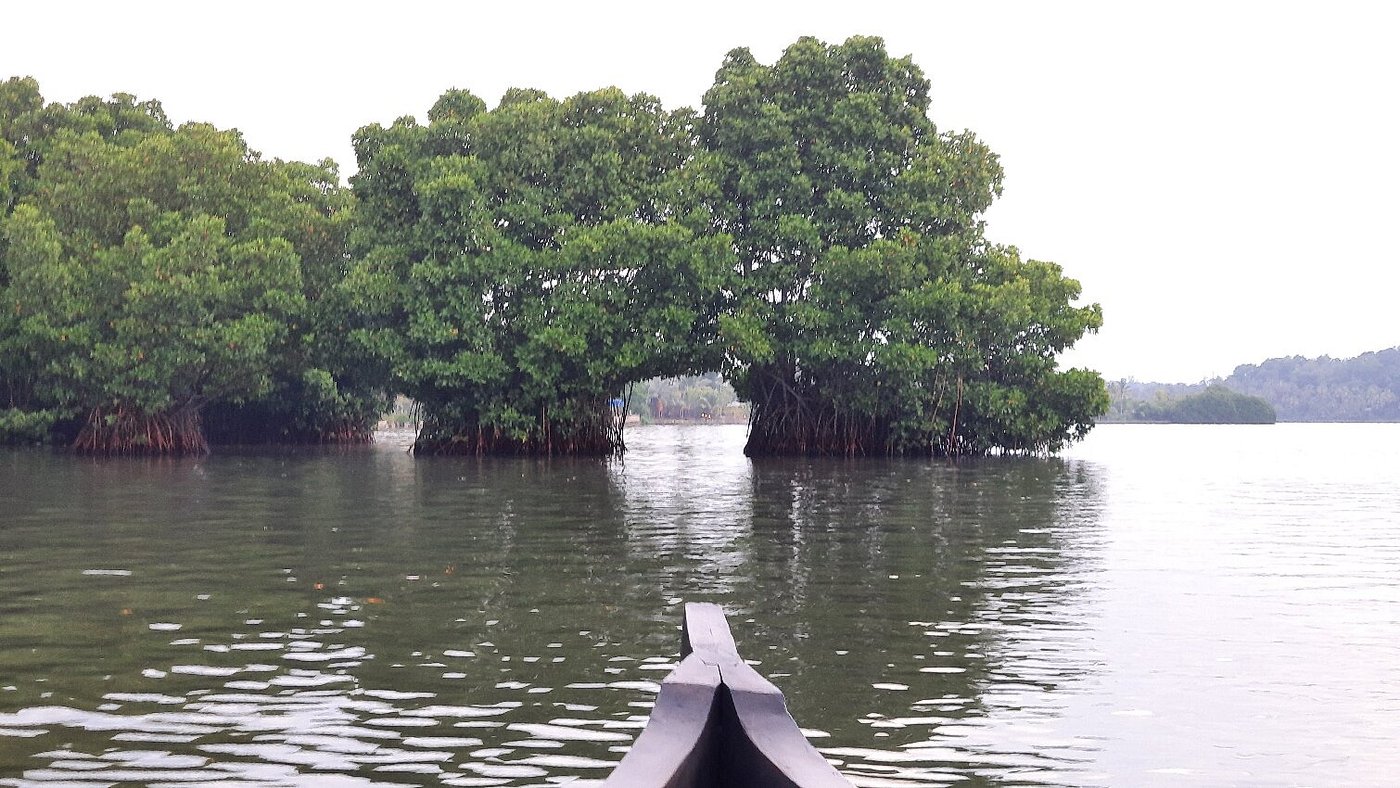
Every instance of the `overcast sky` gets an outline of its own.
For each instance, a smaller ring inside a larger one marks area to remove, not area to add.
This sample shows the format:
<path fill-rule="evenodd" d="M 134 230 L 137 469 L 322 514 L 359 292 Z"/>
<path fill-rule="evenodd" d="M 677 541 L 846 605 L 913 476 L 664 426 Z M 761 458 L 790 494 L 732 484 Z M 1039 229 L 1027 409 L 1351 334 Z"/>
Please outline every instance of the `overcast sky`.
<path fill-rule="evenodd" d="M 766 63 L 802 34 L 836 42 L 856 33 L 883 36 L 892 55 L 911 55 L 932 81 L 932 119 L 944 130 L 972 129 L 1000 154 L 1006 171 L 1005 194 L 987 216 L 991 238 L 1063 266 L 1105 310 L 1105 328 L 1066 355 L 1066 363 L 1098 369 L 1108 378 L 1190 382 L 1228 374 L 1236 365 L 1284 355 L 1347 357 L 1400 344 L 1400 266 L 1395 241 L 1400 189 L 1400 14 L 1391 3 L 994 2 L 696 3 L 509 2 L 478 3 L 363 2 L 45 2 L 6 4 L 0 47 L 0 76 L 33 75 L 50 102 L 122 91 L 160 100 L 174 121 L 199 120 L 239 129 L 264 156 L 308 160 L 333 157 L 346 175 L 355 169 L 349 136 L 361 125 L 413 114 L 421 119 L 443 89 L 467 88 L 493 105 L 508 86 L 536 87 L 558 96 L 609 85 L 659 96 L 667 106 L 698 105 L 726 51 L 744 45 Z"/>

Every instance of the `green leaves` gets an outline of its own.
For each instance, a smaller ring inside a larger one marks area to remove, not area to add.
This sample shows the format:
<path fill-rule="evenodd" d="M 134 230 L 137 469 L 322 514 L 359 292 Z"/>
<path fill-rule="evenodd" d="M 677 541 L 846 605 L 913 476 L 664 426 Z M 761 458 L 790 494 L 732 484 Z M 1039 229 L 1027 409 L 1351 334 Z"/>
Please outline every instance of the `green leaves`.
<path fill-rule="evenodd" d="M 286 425 L 294 409 L 309 424 L 305 408 L 327 406 L 337 411 L 326 417 L 344 424 L 348 415 L 366 427 L 383 399 L 383 378 L 372 384 L 371 404 L 352 415 L 355 392 L 343 347 L 345 302 L 334 299 L 347 267 L 348 196 L 339 191 L 333 164 L 262 162 L 234 132 L 191 123 L 172 130 L 158 104 L 123 95 L 37 109 L 13 79 L 0 92 L 1 129 L 21 136 L 31 164 L 20 201 L 4 224 L 3 271 L 7 351 L 0 375 L 16 407 L 45 409 L 87 420 L 78 445 L 93 451 L 203 450 L 198 417 L 207 406 L 233 409 L 257 401 L 262 422 Z M 303 378 L 307 368 L 341 371 L 341 381 Z M 304 388 L 306 399 L 274 405 L 263 398 L 279 393 L 292 396 Z M 218 421 L 236 420 L 227 410 Z"/>
<path fill-rule="evenodd" d="M 449 92 L 435 105 L 426 128 L 404 120 L 387 130 L 369 126 L 357 135 L 361 172 L 355 179 L 361 218 L 355 241 L 364 261 L 352 279 L 396 291 L 403 311 L 375 311 L 376 326 L 362 336 L 400 337 L 392 364 L 403 391 L 424 404 L 431 427 L 420 439 L 421 450 L 612 452 L 622 437 L 606 404 L 631 381 L 719 364 L 718 317 L 733 258 L 727 238 L 697 233 L 709 222 L 698 196 L 709 188 L 702 166 L 684 171 L 694 157 L 690 111 L 667 113 L 653 97 L 606 89 L 558 101 L 536 91 L 513 90 L 489 113 L 469 94 Z"/>
<path fill-rule="evenodd" d="M 32 79 L 0 83 L 0 213 L 0 408 L 87 418 L 88 431 L 139 447 L 202 447 L 169 433 L 196 430 L 203 412 L 220 440 L 363 438 L 391 386 L 422 403 L 427 420 L 420 450 L 610 453 L 621 449 L 621 428 L 610 402 L 633 381 L 720 369 L 754 405 L 750 453 L 971 453 L 1051 450 L 1086 431 L 1104 400 L 1094 373 L 1056 370 L 1056 355 L 1103 322 L 1098 305 L 1077 305 L 1080 285 L 1052 263 L 1029 260 L 984 238 L 982 215 L 1001 191 L 1002 172 L 996 156 L 972 134 L 939 132 L 929 118 L 929 82 L 908 58 L 891 58 L 878 38 L 854 37 L 834 46 L 803 37 L 770 66 L 740 48 L 726 56 L 700 114 L 611 88 L 556 99 L 536 90 L 510 89 L 494 109 L 466 90 L 449 90 L 429 109 L 427 126 L 410 117 L 356 131 L 353 193 L 341 189 L 334 163 L 263 162 L 236 133 L 194 123 L 173 128 L 159 104 L 124 95 L 45 106 Z M 8 415 L 5 422 L 32 431 L 35 421 Z"/>
<path fill-rule="evenodd" d="M 929 85 L 913 62 L 889 57 L 879 39 L 857 37 L 837 46 L 801 38 L 772 66 L 759 65 L 744 49 L 730 53 L 706 97 L 699 138 L 719 162 L 718 226 L 733 234 L 740 257 L 732 307 L 721 320 L 738 393 L 755 404 L 749 453 L 972 453 L 1051 450 L 1091 423 L 1098 400 L 1087 378 L 1073 377 L 1080 400 L 1050 395 L 1067 390 L 1054 371 L 1054 355 L 1102 323 L 1098 306 L 1074 307 L 1079 287 L 1052 264 L 1022 261 L 1015 249 L 991 246 L 983 236 L 980 216 L 1000 192 L 1002 173 L 996 156 L 970 133 L 939 134 L 927 117 Z"/>

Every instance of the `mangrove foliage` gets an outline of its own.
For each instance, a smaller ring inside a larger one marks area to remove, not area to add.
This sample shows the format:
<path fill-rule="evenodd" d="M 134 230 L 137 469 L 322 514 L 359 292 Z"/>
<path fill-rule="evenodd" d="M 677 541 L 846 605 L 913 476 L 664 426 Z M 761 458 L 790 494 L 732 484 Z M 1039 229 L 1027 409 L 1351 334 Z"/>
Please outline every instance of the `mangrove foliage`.
<path fill-rule="evenodd" d="M 632 381 L 712 368 L 720 363 L 717 326 L 731 259 L 729 239 L 709 232 L 707 210 L 688 166 L 694 159 L 691 111 L 665 111 L 653 97 L 608 89 L 556 100 L 536 91 L 512 90 L 493 111 L 468 92 L 450 91 L 431 109 L 427 126 L 404 118 L 389 127 L 367 126 L 354 137 L 360 172 L 352 179 L 360 212 L 354 240 L 361 260 L 354 275 L 367 323 L 354 332 L 365 353 L 392 368 L 398 388 L 421 405 L 424 423 L 414 449 L 438 453 L 620 454 L 624 409 L 612 404 Z"/>
<path fill-rule="evenodd" d="M 366 438 L 380 406 L 382 385 L 356 389 L 355 360 L 342 351 L 337 290 L 348 263 L 344 251 L 347 202 L 333 166 L 262 161 L 236 133 L 193 122 L 174 129 L 158 103 L 119 94 L 106 101 L 90 97 L 69 105 L 44 103 L 33 79 L 12 79 L 0 86 L 0 163 L 6 174 L 4 217 L 0 227 L 0 336 L 5 428 L 31 439 L 56 431 L 89 454 L 205 452 L 204 412 L 218 409 L 222 434 L 237 439 L 245 428 L 267 437 Z"/>
<path fill-rule="evenodd" d="M 798 41 L 772 66 L 761 65 L 744 48 L 730 52 L 710 89 L 698 132 L 702 147 L 715 156 L 717 229 L 735 238 L 733 302 L 723 319 L 729 369 L 739 395 L 753 404 L 747 454 L 981 454 L 993 451 L 1048 452 L 1085 433 L 1109 404 L 1102 379 L 1095 372 L 1057 369 L 1056 354 L 1102 324 L 1099 305 L 1075 306 L 1081 287 L 1053 264 L 1023 259 L 1016 249 L 987 242 L 981 216 L 1001 190 L 1002 171 L 994 154 L 970 133 L 939 132 L 929 118 L 929 83 L 911 60 L 888 56 L 880 39 L 856 37 L 834 47 L 807 37 Z"/>
<path fill-rule="evenodd" d="M 929 82 L 910 59 L 890 57 L 880 39 L 856 37 L 834 46 L 803 37 L 770 66 L 737 48 L 724 59 L 700 109 L 666 109 L 655 97 L 607 88 L 558 99 L 535 90 L 511 89 L 494 108 L 466 90 L 446 91 L 421 123 L 410 117 L 358 129 L 353 138 L 358 170 L 343 189 L 333 163 L 266 162 L 233 131 L 169 122 L 158 103 L 125 96 L 46 105 L 32 80 L 12 79 L 0 88 L 0 436 L 23 439 L 57 435 L 91 453 L 200 452 L 208 441 L 361 440 L 396 393 L 416 401 L 423 422 L 414 449 L 424 453 L 616 455 L 622 451 L 628 393 L 638 381 L 719 372 L 751 406 L 748 454 L 939 455 L 1053 451 L 1085 434 L 1109 400 L 1097 373 L 1057 367 L 1057 354 L 1102 324 L 1099 305 L 1079 305 L 1080 286 L 1058 267 L 987 240 L 982 216 L 1002 189 L 998 158 L 971 133 L 938 130 L 930 119 Z"/>

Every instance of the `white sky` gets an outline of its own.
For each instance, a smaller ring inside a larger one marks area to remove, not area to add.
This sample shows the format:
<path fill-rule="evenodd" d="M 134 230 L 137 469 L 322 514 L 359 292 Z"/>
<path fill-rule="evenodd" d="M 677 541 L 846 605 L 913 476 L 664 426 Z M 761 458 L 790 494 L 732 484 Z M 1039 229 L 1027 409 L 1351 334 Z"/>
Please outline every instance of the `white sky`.
<path fill-rule="evenodd" d="M 726 51 L 746 45 L 765 63 L 802 34 L 837 42 L 853 34 L 883 35 L 892 55 L 911 54 L 933 82 L 932 119 L 944 130 L 972 129 L 1000 154 L 1007 173 L 1005 195 L 988 215 L 990 235 L 1034 258 L 1058 261 L 1106 311 L 1106 327 L 1065 356 L 1069 364 L 1093 367 L 1109 378 L 1193 382 L 1278 355 L 1345 356 L 1400 345 L 1400 260 L 1394 241 L 1400 179 L 1400 6 L 1382 2 L 927 2 L 763 3 L 462 2 L 66 2 L 7 3 L 0 40 L 0 76 L 33 75 L 50 102 L 121 91 L 161 100 L 171 118 L 238 128 L 264 156 L 308 160 L 333 157 L 346 175 L 354 169 L 349 136 L 362 125 L 412 114 L 425 121 L 427 107 L 448 87 L 468 88 L 493 105 L 508 86 L 536 87 L 558 96 L 609 85 L 659 96 L 667 106 L 698 105 Z"/>

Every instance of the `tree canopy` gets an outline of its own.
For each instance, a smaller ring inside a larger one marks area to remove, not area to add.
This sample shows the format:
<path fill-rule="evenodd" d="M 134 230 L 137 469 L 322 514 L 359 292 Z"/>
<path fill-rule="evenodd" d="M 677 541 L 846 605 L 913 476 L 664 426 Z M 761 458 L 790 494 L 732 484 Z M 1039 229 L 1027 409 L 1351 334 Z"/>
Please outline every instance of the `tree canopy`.
<path fill-rule="evenodd" d="M 535 91 L 513 90 L 491 112 L 470 93 L 450 91 L 433 107 L 427 127 L 405 118 L 390 127 L 366 126 L 354 138 L 361 171 L 353 179 L 361 214 L 356 236 L 363 311 L 374 318 L 355 334 L 364 352 L 385 360 L 402 390 L 423 406 L 425 426 L 416 446 L 421 451 L 514 452 L 609 454 L 621 450 L 621 412 L 611 404 L 629 382 L 717 366 L 717 323 L 729 257 L 727 238 L 703 234 L 707 216 L 684 167 L 693 155 L 690 111 L 665 112 L 654 98 L 608 89 L 556 100 Z"/>
<path fill-rule="evenodd" d="M 343 190 L 334 164 L 264 161 L 234 132 L 194 123 L 174 128 L 158 103 L 125 95 L 46 105 L 32 79 L 0 84 L 0 394 L 0 435 L 30 437 L 67 424 L 79 448 L 93 452 L 202 451 L 206 440 L 362 440 L 390 392 L 408 395 L 423 409 L 417 451 L 605 455 L 621 453 L 627 391 L 635 381 L 719 371 L 752 403 L 749 454 L 942 455 L 1053 451 L 1084 434 L 1109 404 L 1103 380 L 1093 371 L 1058 369 L 1057 354 L 1103 322 L 1098 304 L 1079 305 L 1080 285 L 1056 266 L 986 240 L 982 216 L 1001 191 L 998 158 L 971 133 L 939 131 L 930 119 L 929 82 L 910 59 L 890 57 L 879 38 L 854 37 L 836 46 L 801 38 L 770 66 L 738 48 L 724 58 L 699 112 L 609 88 L 557 99 L 535 90 L 512 88 L 493 109 L 469 91 L 449 90 L 429 109 L 426 125 L 409 116 L 354 133 L 358 172 Z"/>
<path fill-rule="evenodd" d="M 729 368 L 740 396 L 754 403 L 749 454 L 979 454 L 995 450 L 1042 451 L 1083 435 L 1108 404 L 1102 380 L 1095 372 L 1056 369 L 1055 355 L 1102 323 L 1098 305 L 1076 307 L 1080 287 L 1054 264 L 1022 259 L 1017 249 L 988 243 L 980 216 L 1000 193 L 1002 173 L 994 153 L 969 133 L 939 133 L 929 118 L 929 83 L 910 59 L 888 57 L 880 39 L 855 37 L 838 46 L 801 38 L 772 66 L 761 65 L 743 48 L 729 53 L 707 95 L 698 138 L 716 159 L 711 169 L 718 174 L 717 228 L 736 239 L 734 302 L 723 321 Z"/>
<path fill-rule="evenodd" d="M 334 401 L 335 378 L 321 363 L 348 363 L 327 340 L 338 321 L 327 312 L 325 294 L 344 274 L 344 203 L 333 167 L 262 161 L 236 133 L 193 122 L 173 129 L 157 102 L 137 103 L 129 96 L 44 105 L 32 80 L 11 80 L 0 89 L 0 130 L 11 150 L 11 201 L 0 229 L 6 353 L 0 375 L 9 393 L 9 421 L 35 432 L 65 418 L 76 426 L 75 447 L 95 453 L 202 452 L 207 444 L 200 420 L 206 406 L 262 403 L 269 415 L 279 410 L 262 400 L 290 384 L 321 385 L 323 399 Z M 285 423 L 307 415 L 305 397 L 298 407 L 279 413 Z M 367 427 L 377 405 L 349 415 Z"/>

